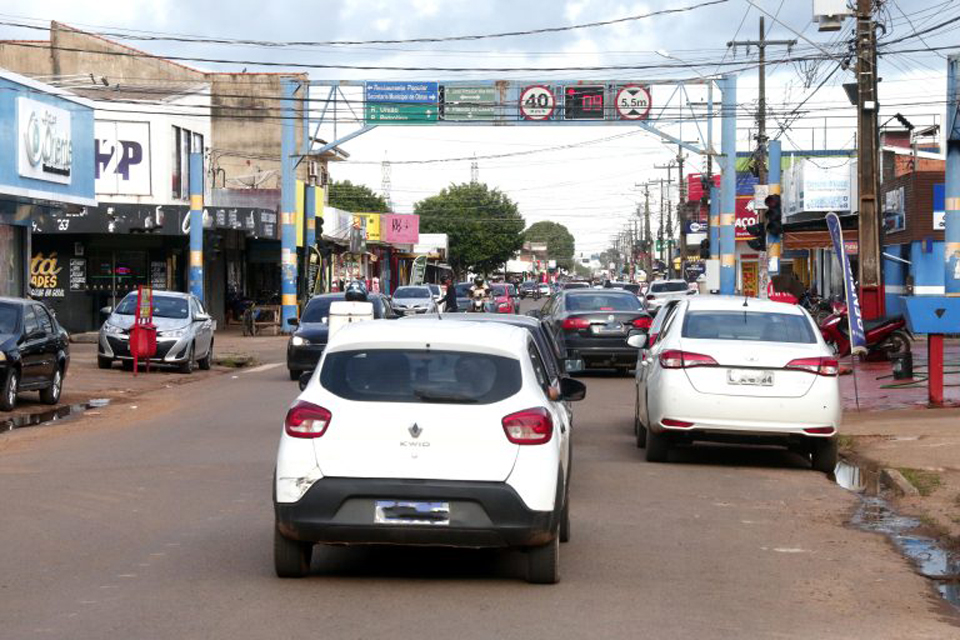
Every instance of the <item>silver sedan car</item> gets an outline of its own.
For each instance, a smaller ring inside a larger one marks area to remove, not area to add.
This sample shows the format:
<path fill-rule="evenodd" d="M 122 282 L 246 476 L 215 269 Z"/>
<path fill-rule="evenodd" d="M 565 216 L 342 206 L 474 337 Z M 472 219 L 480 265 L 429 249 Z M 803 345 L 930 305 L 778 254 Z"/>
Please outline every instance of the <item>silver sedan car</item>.
<path fill-rule="evenodd" d="M 430 313 L 437 313 L 438 309 L 436 301 L 429 287 L 425 285 L 419 285 L 415 286 L 402 286 L 397 288 L 392 297 L 392 305 L 395 312 L 399 316 L 408 315 Z"/>
<path fill-rule="evenodd" d="M 196 364 L 202 369 L 209 369 L 212 365 L 215 322 L 205 310 L 200 300 L 191 294 L 175 292 L 153 292 L 152 323 L 157 328 L 157 352 L 150 360 L 150 364 L 172 365 L 178 367 L 181 372 L 192 373 Z M 110 368 L 114 360 L 119 360 L 125 368 L 133 368 L 133 359 L 130 349 L 130 330 L 134 323 L 137 300 L 137 292 L 130 292 L 115 308 L 105 307 L 102 312 L 109 314 L 99 332 L 98 349 L 98 366 L 102 369 Z"/>

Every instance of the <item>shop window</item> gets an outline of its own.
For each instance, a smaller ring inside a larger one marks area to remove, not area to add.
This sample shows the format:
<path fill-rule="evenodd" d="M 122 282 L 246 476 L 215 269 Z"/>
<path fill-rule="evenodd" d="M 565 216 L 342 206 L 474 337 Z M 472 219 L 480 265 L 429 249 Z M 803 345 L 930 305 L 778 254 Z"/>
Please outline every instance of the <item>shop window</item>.
<path fill-rule="evenodd" d="M 190 194 L 189 175 L 189 156 L 192 151 L 202 153 L 204 149 L 204 135 L 179 127 L 173 125 L 172 130 L 173 137 L 172 198 L 182 200 L 187 200 Z"/>

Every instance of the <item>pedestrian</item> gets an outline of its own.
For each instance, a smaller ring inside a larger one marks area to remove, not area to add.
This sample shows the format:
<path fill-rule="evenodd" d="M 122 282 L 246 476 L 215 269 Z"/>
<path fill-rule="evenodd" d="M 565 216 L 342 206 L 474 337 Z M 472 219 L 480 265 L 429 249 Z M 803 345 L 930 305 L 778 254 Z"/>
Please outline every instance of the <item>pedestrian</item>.
<path fill-rule="evenodd" d="M 458 312 L 458 305 L 457 301 L 456 288 L 451 278 L 448 276 L 444 278 L 443 283 L 446 288 L 445 294 L 443 299 L 444 303 L 444 312 Z"/>

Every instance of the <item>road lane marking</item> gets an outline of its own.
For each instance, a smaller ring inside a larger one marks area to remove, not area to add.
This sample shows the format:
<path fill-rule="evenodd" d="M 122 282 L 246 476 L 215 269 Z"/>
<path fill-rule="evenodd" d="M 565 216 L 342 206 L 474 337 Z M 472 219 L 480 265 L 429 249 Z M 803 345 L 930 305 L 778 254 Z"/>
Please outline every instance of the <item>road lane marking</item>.
<path fill-rule="evenodd" d="M 270 363 L 251 368 L 244 371 L 245 374 L 249 374 L 261 372 L 266 371 L 283 366 L 284 363 Z"/>

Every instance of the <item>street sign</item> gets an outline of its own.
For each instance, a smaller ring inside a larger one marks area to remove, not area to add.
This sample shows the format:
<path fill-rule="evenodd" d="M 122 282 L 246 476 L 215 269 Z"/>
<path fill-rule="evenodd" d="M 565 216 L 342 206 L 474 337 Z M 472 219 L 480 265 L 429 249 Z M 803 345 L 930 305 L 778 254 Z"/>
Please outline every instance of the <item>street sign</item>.
<path fill-rule="evenodd" d="M 548 86 L 542 85 L 533 85 L 524 88 L 520 94 L 519 105 L 521 119 L 539 121 L 549 120 L 552 116 L 556 107 L 556 99 L 552 91 Z"/>
<path fill-rule="evenodd" d="M 620 87 L 617 93 L 615 101 L 615 105 L 617 113 L 620 119 L 627 120 L 641 120 L 646 119 L 649 115 L 651 107 L 651 98 L 649 90 L 645 87 L 633 84 Z"/>
<path fill-rule="evenodd" d="M 497 119 L 498 91 L 496 87 L 490 86 L 464 86 L 446 85 L 440 87 L 440 119 L 447 121 L 492 121 Z"/>
<path fill-rule="evenodd" d="M 439 85 L 435 82 L 368 82 L 364 84 L 365 112 L 365 121 L 371 124 L 395 124 L 436 122 L 438 118 Z"/>
<path fill-rule="evenodd" d="M 564 88 L 564 120 L 604 120 L 605 87 L 601 85 L 577 86 L 568 86 Z"/>

